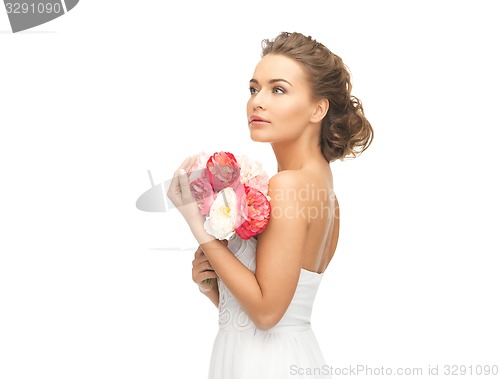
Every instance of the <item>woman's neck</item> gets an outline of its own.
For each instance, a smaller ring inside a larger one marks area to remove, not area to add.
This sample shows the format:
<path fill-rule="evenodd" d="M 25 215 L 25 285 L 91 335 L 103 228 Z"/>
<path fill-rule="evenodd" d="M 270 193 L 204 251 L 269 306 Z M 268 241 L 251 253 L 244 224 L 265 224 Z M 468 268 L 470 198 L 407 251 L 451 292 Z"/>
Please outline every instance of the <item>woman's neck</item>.
<path fill-rule="evenodd" d="M 279 172 L 285 170 L 301 170 L 309 162 L 319 160 L 328 163 L 321 153 L 321 148 L 319 144 L 306 143 L 299 140 L 293 141 L 271 143 L 274 153 L 276 157 L 278 166 L 277 171 Z"/>

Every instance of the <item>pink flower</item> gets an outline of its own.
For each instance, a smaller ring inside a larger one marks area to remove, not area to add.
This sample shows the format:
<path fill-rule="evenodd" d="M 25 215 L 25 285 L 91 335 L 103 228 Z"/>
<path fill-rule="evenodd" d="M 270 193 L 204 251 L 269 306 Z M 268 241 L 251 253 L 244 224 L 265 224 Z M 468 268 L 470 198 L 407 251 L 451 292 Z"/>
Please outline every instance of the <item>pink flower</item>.
<path fill-rule="evenodd" d="M 240 238 L 245 240 L 250 238 L 263 231 L 266 227 L 269 221 L 271 208 L 270 204 L 266 196 L 257 189 L 244 185 L 244 192 L 240 190 L 237 191 L 240 213 L 239 211 L 236 232 Z"/>
<path fill-rule="evenodd" d="M 208 178 L 204 177 L 200 177 L 189 182 L 191 191 L 197 202 L 200 213 L 204 216 L 208 214 L 211 206 L 214 201 L 216 195 L 213 190 Z"/>
<path fill-rule="evenodd" d="M 233 154 L 226 152 L 215 152 L 208 160 L 206 165 L 208 178 L 215 192 L 217 192 L 227 187 L 231 187 L 235 190 L 240 183 L 239 177 L 240 175 L 240 169 L 237 161 Z"/>

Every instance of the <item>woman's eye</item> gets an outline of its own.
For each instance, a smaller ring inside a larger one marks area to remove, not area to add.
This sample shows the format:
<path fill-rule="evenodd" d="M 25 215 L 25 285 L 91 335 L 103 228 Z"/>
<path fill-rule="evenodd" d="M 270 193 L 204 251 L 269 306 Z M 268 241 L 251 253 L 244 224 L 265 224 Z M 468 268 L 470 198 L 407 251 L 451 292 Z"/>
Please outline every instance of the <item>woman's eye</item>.
<path fill-rule="evenodd" d="M 276 87 L 274 88 L 273 89 L 273 93 L 278 94 L 284 94 L 285 92 L 286 91 L 282 88 L 280 87 Z"/>
<path fill-rule="evenodd" d="M 254 94 L 257 93 L 257 89 L 253 87 L 250 87 L 249 90 L 250 90 L 250 94 Z"/>

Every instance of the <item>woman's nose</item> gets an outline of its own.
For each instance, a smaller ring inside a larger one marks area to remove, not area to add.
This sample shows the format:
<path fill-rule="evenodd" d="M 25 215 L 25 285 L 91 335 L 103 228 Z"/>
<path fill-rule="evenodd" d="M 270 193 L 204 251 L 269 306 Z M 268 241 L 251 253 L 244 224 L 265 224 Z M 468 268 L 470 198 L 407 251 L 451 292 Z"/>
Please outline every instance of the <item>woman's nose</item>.
<path fill-rule="evenodd" d="M 261 92 L 260 92 L 256 94 L 255 94 L 252 100 L 252 106 L 254 110 L 260 109 L 264 109 L 264 100 L 262 94 L 261 96 Z"/>

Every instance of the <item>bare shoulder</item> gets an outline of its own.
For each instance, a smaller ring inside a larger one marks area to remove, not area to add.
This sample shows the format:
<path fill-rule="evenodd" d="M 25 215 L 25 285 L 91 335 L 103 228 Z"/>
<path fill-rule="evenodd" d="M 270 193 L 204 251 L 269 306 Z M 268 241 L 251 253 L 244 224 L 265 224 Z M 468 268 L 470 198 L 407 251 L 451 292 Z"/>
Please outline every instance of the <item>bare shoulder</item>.
<path fill-rule="evenodd" d="M 324 171 L 309 169 L 303 169 L 299 170 L 285 170 L 279 172 L 269 179 L 269 197 L 277 196 L 281 199 L 296 200 L 302 202 L 316 198 L 319 199 L 321 194 L 328 192 L 328 187 L 332 187 L 325 182 L 325 178 L 328 178 Z"/>
<path fill-rule="evenodd" d="M 305 185 L 308 182 L 307 177 L 304 173 L 298 170 L 285 170 L 279 172 L 269 179 L 268 193 L 272 207 L 295 207 L 301 203 L 299 195 L 306 190 Z"/>
<path fill-rule="evenodd" d="M 304 186 L 304 184 L 307 180 L 307 174 L 302 171 L 296 170 L 287 170 L 279 172 L 269 179 L 269 190 L 294 189 L 298 189 Z"/>

